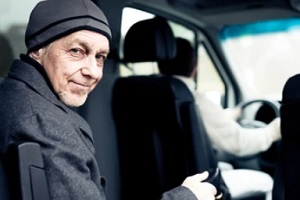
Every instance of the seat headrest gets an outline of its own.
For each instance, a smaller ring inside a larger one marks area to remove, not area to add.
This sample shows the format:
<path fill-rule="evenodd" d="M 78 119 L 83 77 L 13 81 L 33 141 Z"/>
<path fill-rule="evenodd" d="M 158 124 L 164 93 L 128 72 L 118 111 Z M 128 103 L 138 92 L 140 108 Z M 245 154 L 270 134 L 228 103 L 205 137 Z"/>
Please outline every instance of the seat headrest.
<path fill-rule="evenodd" d="M 165 19 L 158 17 L 154 18 L 141 21 L 134 24 L 128 31 L 125 37 L 124 42 L 124 50 L 123 54 L 124 56 L 123 60 L 126 62 L 149 62 L 165 60 L 175 58 L 176 48 L 175 38 L 171 29 L 169 25 Z"/>
<path fill-rule="evenodd" d="M 282 104 L 287 104 L 291 103 L 300 102 L 300 93 L 299 89 L 300 85 L 300 74 L 295 74 L 297 75 L 294 75 L 287 80 L 284 86 L 282 94 Z"/>

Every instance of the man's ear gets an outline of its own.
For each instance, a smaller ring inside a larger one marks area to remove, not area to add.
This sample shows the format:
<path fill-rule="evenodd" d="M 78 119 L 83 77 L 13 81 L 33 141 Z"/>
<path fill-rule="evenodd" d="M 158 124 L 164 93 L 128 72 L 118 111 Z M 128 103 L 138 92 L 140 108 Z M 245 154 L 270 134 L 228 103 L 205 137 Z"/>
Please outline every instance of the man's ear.
<path fill-rule="evenodd" d="M 33 51 L 29 53 L 29 56 L 42 65 L 44 57 L 43 54 L 44 56 L 44 48 L 40 48 L 40 49 Z"/>
<path fill-rule="evenodd" d="M 42 49 L 38 49 L 38 50 L 33 51 L 29 53 L 29 56 L 35 59 L 35 60 L 39 59 L 41 54 L 40 51 Z"/>
<path fill-rule="evenodd" d="M 42 62 L 44 51 L 43 53 L 44 49 L 45 48 L 40 48 L 40 49 L 33 51 L 29 53 L 29 56 L 41 64 L 42 64 Z"/>

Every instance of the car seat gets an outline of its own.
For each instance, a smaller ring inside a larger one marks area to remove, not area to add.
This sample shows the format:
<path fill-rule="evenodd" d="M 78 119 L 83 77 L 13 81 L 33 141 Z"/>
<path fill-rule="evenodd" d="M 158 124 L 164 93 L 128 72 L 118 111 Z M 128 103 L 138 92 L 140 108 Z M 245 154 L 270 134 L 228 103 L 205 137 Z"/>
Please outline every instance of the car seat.
<path fill-rule="evenodd" d="M 300 73 L 289 78 L 285 84 L 283 89 L 282 96 L 282 104 L 280 109 L 281 125 L 281 132 L 282 136 L 280 152 L 280 158 L 275 172 L 275 176 L 273 192 L 273 200 L 287 200 L 298 199 L 298 195 L 300 186 L 300 174 L 299 170 L 300 162 L 300 152 L 299 143 L 300 145 L 299 129 L 300 117 L 299 119 L 300 107 L 300 94 L 299 90 L 300 86 Z"/>
<path fill-rule="evenodd" d="M 204 126 L 201 121 L 201 117 L 195 108 L 194 98 L 186 86 L 179 80 L 172 77 L 157 75 L 137 76 L 122 77 L 116 80 L 113 90 L 112 105 L 112 110 L 117 132 L 121 174 L 121 195 L 124 200 L 131 200 L 138 199 L 142 196 L 144 200 L 151 200 L 158 199 L 163 192 L 180 185 L 187 176 L 191 175 L 218 167 L 218 162 Z M 122 61 L 126 64 L 132 62 L 155 62 L 174 58 L 176 51 L 176 42 L 171 29 L 165 19 L 159 17 L 141 21 L 133 25 L 126 34 L 124 44 L 124 57 Z M 232 199 L 226 185 L 221 177 L 221 184 L 217 187 L 222 191 L 224 200 Z M 242 199 L 265 199 L 265 193 L 258 192 L 245 194 Z"/>
<path fill-rule="evenodd" d="M 39 144 L 31 142 L 23 142 L 21 143 L 14 143 L 9 146 L 7 156 L 0 159 L 0 194 L 1 200 L 8 200 L 12 199 L 25 200 L 50 200 L 49 192 L 44 169 L 44 165 L 42 156 Z"/>

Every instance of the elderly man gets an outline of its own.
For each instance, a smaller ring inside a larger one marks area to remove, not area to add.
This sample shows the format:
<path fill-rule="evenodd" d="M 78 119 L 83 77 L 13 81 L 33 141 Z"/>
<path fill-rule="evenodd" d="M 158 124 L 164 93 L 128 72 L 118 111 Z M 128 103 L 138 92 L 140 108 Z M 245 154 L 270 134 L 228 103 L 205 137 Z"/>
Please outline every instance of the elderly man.
<path fill-rule="evenodd" d="M 106 18 L 102 11 L 90 0 L 49 0 L 39 2 L 32 11 L 27 28 L 25 38 L 28 51 L 26 55 L 21 55 L 19 59 L 14 61 L 7 76 L 0 86 L 0 116 L 1 120 L 0 131 L 0 144 L 1 155 L 4 160 L 9 144 L 19 141 L 34 141 L 41 145 L 42 152 L 51 199 L 94 200 L 106 199 L 95 155 L 93 136 L 90 128 L 86 121 L 69 108 L 81 106 L 86 100 L 88 95 L 96 86 L 102 77 L 103 73 L 104 62 L 110 50 L 111 32 Z M 162 199 L 193 199 L 205 200 L 214 199 L 215 187 L 209 183 L 202 182 L 209 174 L 205 172 L 187 178 L 180 186 L 163 194 Z"/>

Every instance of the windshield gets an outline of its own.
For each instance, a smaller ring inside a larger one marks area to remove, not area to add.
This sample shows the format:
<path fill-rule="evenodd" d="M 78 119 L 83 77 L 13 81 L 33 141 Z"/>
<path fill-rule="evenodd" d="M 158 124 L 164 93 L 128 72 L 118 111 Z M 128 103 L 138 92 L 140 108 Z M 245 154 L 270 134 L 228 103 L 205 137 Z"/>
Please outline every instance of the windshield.
<path fill-rule="evenodd" d="M 294 75 L 300 72 L 300 19 L 292 18 L 293 19 L 288 19 L 272 21 L 267 21 L 256 23 L 242 25 L 228 26 L 222 30 L 220 36 L 225 55 L 238 81 L 241 85 L 242 91 L 246 91 L 246 98 L 266 98 L 276 100 L 281 100 L 281 96 L 284 84 L 290 76 Z"/>

